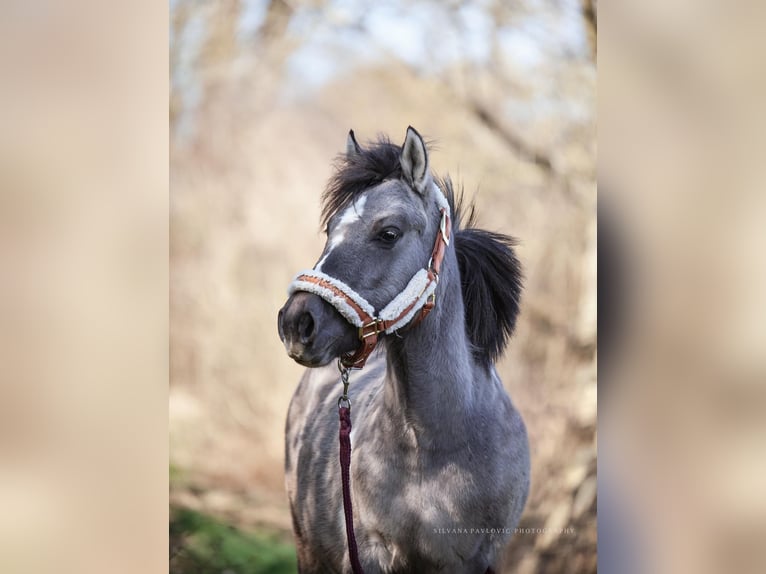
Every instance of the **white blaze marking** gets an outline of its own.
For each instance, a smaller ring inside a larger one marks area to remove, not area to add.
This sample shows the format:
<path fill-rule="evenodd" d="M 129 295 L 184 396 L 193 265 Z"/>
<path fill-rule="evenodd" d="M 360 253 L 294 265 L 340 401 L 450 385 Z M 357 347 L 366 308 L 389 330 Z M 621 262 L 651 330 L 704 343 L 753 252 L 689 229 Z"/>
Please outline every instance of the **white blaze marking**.
<path fill-rule="evenodd" d="M 317 271 L 321 271 L 322 266 L 329 256 L 333 249 L 342 243 L 345 238 L 345 231 L 347 227 L 360 219 L 363 215 L 367 196 L 363 195 L 354 203 L 348 207 L 346 209 L 341 216 L 339 221 L 329 240 L 329 244 L 325 255 L 314 268 Z"/>

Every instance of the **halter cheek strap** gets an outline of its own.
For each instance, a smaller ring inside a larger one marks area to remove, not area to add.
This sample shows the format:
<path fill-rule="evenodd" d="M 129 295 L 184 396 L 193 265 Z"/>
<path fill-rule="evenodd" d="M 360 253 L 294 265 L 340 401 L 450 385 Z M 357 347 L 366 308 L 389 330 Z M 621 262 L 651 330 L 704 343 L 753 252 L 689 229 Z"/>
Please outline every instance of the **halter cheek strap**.
<path fill-rule="evenodd" d="M 448 205 L 441 207 L 441 217 L 439 229 L 428 266 L 416 272 L 405 288 L 376 315 L 374 308 L 367 300 L 342 281 L 315 270 L 304 271 L 297 275 L 288 288 L 288 296 L 297 291 L 303 291 L 315 294 L 334 306 L 346 320 L 357 328 L 360 341 L 360 347 L 352 354 L 342 356 L 340 360 L 344 367 L 361 369 L 377 344 L 381 333 L 389 334 L 408 326 L 412 327 L 424 319 L 435 305 L 435 292 L 442 263 L 450 240 L 451 228 Z"/>

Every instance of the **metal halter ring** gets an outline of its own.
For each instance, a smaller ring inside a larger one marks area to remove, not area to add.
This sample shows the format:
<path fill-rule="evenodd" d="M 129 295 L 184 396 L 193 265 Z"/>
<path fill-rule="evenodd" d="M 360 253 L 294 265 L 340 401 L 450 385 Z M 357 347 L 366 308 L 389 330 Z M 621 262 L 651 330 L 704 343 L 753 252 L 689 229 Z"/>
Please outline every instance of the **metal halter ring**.
<path fill-rule="evenodd" d="M 351 410 L 351 403 L 350 399 L 347 395 L 343 395 L 338 398 L 338 408 L 342 408 L 344 406 L 343 403 L 345 402 L 349 411 Z"/>

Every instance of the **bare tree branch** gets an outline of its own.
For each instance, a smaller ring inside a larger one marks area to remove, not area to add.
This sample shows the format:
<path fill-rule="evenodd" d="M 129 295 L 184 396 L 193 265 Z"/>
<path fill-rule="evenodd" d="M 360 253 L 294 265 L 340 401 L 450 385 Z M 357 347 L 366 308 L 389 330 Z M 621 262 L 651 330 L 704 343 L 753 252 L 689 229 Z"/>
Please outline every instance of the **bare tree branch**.
<path fill-rule="evenodd" d="M 597 53 L 597 0 L 581 0 L 581 12 L 585 21 L 589 44 L 591 49 L 591 54 L 594 60 L 595 60 Z"/>
<path fill-rule="evenodd" d="M 503 126 L 499 120 L 490 112 L 486 106 L 479 102 L 474 101 L 468 103 L 469 108 L 474 114 L 483 124 L 497 135 L 510 147 L 514 150 L 522 157 L 532 162 L 540 167 L 549 175 L 555 175 L 555 171 L 551 159 L 541 152 L 532 148 L 518 136 Z"/>

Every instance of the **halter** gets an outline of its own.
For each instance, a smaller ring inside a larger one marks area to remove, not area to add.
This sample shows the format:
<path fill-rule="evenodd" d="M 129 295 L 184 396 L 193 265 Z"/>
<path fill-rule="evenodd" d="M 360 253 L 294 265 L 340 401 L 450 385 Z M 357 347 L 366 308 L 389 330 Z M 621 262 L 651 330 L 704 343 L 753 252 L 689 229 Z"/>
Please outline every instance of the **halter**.
<path fill-rule="evenodd" d="M 305 291 L 317 295 L 332 305 L 350 323 L 358 328 L 359 348 L 354 352 L 342 355 L 339 360 L 343 367 L 361 369 L 379 341 L 379 335 L 392 333 L 407 326 L 413 327 L 425 318 L 435 305 L 435 292 L 442 264 L 451 235 L 450 211 L 446 198 L 435 184 L 434 189 L 438 190 L 437 198 L 440 206 L 441 218 L 432 253 L 427 266 L 415 273 L 405 288 L 377 314 L 373 306 L 363 297 L 342 281 L 316 270 L 307 270 L 298 274 L 288 288 L 288 296 L 297 291 Z"/>

